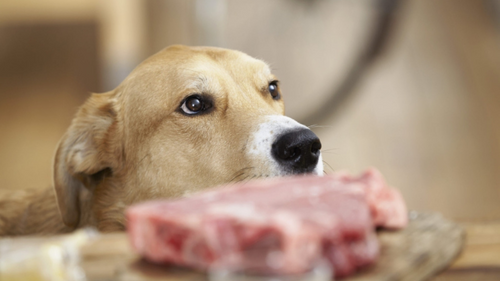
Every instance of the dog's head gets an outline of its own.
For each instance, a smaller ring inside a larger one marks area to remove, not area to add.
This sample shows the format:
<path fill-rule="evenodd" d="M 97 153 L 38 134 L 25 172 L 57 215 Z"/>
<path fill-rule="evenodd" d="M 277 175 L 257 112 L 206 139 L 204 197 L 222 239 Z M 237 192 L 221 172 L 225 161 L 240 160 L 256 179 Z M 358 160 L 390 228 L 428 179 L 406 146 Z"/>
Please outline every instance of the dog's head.
<path fill-rule="evenodd" d="M 306 127 L 289 118 L 284 116 L 284 105 L 278 81 L 267 64 L 240 52 L 216 48 L 172 46 L 151 57 L 139 66 L 114 90 L 108 93 L 92 95 L 79 111 L 58 147 L 54 165 L 54 184 L 60 210 L 66 225 L 77 226 L 85 208 L 89 207 L 87 217 L 102 230 L 122 228 L 124 223 L 123 212 L 124 207 L 133 203 L 149 199 L 179 196 L 215 185 L 254 178 L 306 173 L 323 174 L 320 151 L 321 145 L 317 137 Z"/>

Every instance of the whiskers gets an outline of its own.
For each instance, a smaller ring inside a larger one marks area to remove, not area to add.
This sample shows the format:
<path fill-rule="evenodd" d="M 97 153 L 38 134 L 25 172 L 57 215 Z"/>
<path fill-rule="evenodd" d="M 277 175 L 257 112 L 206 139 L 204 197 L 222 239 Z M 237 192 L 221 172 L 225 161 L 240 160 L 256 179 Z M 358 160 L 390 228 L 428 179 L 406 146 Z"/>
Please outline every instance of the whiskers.
<path fill-rule="evenodd" d="M 334 173 L 334 169 L 333 168 L 330 164 L 323 160 L 324 161 L 322 161 L 324 165 L 322 166 L 324 167 L 328 167 L 332 173 L 333 171 Z M 325 169 L 323 170 L 324 174 L 327 174 L 327 172 Z"/>
<path fill-rule="evenodd" d="M 338 149 L 337 148 L 333 148 L 331 149 L 321 149 L 321 153 L 337 153 L 338 151 Z"/>
<path fill-rule="evenodd" d="M 246 167 L 237 171 L 231 178 L 228 182 L 232 183 L 233 182 L 246 182 L 259 178 L 266 178 L 271 176 L 270 174 L 256 173 L 255 172 L 255 167 Z"/>
<path fill-rule="evenodd" d="M 337 154 L 337 153 L 339 149 L 337 148 L 334 148 L 330 149 L 323 149 L 321 150 L 321 154 Z M 334 172 L 335 171 L 331 165 L 329 163 L 325 161 L 325 157 L 322 157 L 323 166 L 324 168 L 327 167 L 329 168 L 330 172 Z M 323 170 L 324 174 L 327 174 L 327 170 L 325 169 Z"/>
<path fill-rule="evenodd" d="M 253 172 L 253 169 L 254 171 L 255 167 L 246 167 L 237 171 L 228 182 L 236 182 L 247 181 L 257 177 Z"/>
<path fill-rule="evenodd" d="M 306 127 L 310 128 L 308 129 L 319 128 L 334 128 L 334 126 L 322 125 L 316 124 L 314 124 Z"/>
<path fill-rule="evenodd" d="M 334 154 L 338 153 L 339 148 L 333 148 L 329 149 L 321 149 L 321 154 Z M 335 128 L 335 126 L 321 125 L 317 124 L 314 124 L 307 126 L 309 129 L 320 128 Z M 324 160 L 323 161 L 323 168 L 328 167 L 331 172 L 334 172 L 334 170 L 332 166 Z M 327 169 L 323 169 L 323 173 L 325 174 L 327 173 Z"/>

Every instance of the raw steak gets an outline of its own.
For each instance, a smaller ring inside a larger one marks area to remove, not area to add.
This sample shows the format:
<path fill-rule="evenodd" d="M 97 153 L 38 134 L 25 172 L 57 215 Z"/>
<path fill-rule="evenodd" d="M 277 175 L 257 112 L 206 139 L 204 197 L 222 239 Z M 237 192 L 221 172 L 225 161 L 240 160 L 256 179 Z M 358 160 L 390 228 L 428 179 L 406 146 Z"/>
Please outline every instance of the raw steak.
<path fill-rule="evenodd" d="M 382 175 L 378 170 L 371 168 L 356 178 L 349 173 L 344 171 L 337 172 L 327 177 L 346 183 L 359 183 L 363 186 L 366 199 L 369 205 L 373 220 L 376 226 L 391 229 L 399 229 L 404 227 L 408 222 L 408 218 L 406 206 L 404 200 L 398 190 L 394 189 L 388 187 Z"/>
<path fill-rule="evenodd" d="M 348 275 L 358 268 L 374 263 L 378 255 L 379 247 L 373 225 L 394 228 L 403 227 L 406 223 L 406 208 L 398 191 L 388 188 L 377 171 L 370 170 L 358 178 L 342 173 L 322 177 L 312 176 L 301 176 L 241 183 L 200 193 L 188 198 L 166 201 L 153 201 L 134 206 L 127 210 L 128 230 L 133 247 L 142 255 L 151 261 L 192 267 L 204 270 L 220 268 L 242 269 L 263 273 L 289 274 L 305 272 L 318 260 L 325 258 L 331 263 L 337 277 Z"/>

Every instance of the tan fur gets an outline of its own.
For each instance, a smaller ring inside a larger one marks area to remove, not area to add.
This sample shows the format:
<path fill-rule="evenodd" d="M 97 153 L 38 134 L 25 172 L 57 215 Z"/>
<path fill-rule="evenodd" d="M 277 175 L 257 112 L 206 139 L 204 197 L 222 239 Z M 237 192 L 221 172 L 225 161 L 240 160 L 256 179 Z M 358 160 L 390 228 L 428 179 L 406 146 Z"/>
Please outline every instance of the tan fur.
<path fill-rule="evenodd" d="M 113 91 L 102 94 L 93 94 L 80 109 L 58 147 L 54 163 L 54 189 L 19 195 L 0 195 L 0 235 L 11 235 L 41 233 L 48 234 L 70 231 L 77 227 L 92 225 L 103 231 L 123 230 L 125 226 L 124 210 L 128 205 L 149 199 L 175 197 L 216 185 L 248 178 L 268 175 L 266 164 L 250 157 L 245 152 L 250 136 L 264 115 L 284 115 L 284 105 L 282 100 L 273 100 L 267 91 L 268 83 L 275 79 L 266 64 L 239 52 L 216 48 L 172 46 L 151 57 L 139 66 Z M 187 117 L 178 111 L 183 99 L 193 93 L 203 93 L 211 95 L 215 101 L 215 109 L 208 114 Z"/>
<path fill-rule="evenodd" d="M 38 234 L 45 234 L 62 233 L 71 231 L 72 229 L 63 224 L 62 219 L 60 218 L 55 196 L 53 190 L 49 189 L 41 190 L 27 190 L 5 193 L 7 192 L 0 193 L 0 210 L 3 210 L 0 214 L 0 235 L 20 235 L 37 233 Z"/>

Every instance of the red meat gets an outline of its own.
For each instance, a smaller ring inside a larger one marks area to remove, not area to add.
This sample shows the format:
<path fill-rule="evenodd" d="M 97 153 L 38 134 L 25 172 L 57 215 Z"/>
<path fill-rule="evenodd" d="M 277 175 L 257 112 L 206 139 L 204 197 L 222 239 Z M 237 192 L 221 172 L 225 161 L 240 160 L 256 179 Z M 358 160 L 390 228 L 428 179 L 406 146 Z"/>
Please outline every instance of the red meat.
<path fill-rule="evenodd" d="M 364 266 L 374 263 L 378 255 L 379 247 L 374 227 L 403 228 L 407 222 L 406 208 L 400 194 L 396 190 L 388 188 L 379 172 L 375 170 L 370 170 L 359 177 L 353 177 L 341 172 L 324 177 L 310 176 L 300 176 L 242 183 L 218 188 L 181 199 L 166 201 L 153 201 L 133 206 L 127 210 L 129 236 L 133 246 L 141 255 L 154 262 L 175 264 L 205 270 L 214 268 L 241 269 L 263 273 L 291 274 L 305 272 L 320 259 L 326 258 L 331 264 L 337 277 L 345 276 Z"/>

